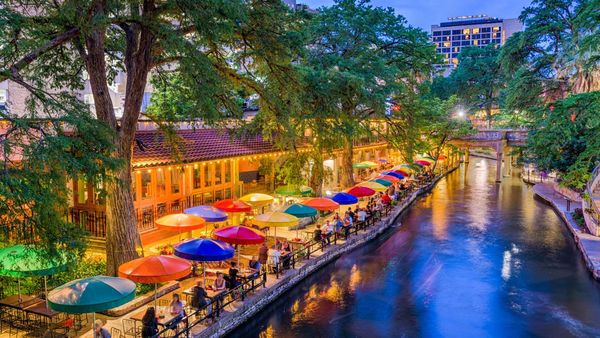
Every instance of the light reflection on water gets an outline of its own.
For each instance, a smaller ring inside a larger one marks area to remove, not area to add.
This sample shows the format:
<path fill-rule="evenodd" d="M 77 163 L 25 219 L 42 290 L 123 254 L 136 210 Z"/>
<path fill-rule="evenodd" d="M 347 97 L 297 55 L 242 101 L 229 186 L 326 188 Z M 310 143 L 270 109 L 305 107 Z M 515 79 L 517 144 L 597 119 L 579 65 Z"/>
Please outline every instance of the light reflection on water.
<path fill-rule="evenodd" d="M 552 210 L 532 197 L 531 190 L 515 178 L 504 179 L 503 184 L 495 185 L 495 161 L 484 160 L 478 167 L 472 162 L 468 170 L 461 169 L 440 182 L 432 194 L 419 202 L 403 217 L 402 226 L 370 244 L 340 258 L 303 282 L 231 336 L 240 337 L 471 337 L 583 337 L 600 336 L 600 287 L 591 279 L 563 226 Z"/>

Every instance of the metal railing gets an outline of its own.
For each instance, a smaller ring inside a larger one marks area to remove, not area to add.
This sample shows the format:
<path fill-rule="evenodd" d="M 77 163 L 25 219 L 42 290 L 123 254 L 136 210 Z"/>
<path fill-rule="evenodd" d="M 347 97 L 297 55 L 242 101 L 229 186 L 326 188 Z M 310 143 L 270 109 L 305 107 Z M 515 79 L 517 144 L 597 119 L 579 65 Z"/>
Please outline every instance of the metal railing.
<path fill-rule="evenodd" d="M 594 200 L 594 190 L 600 181 L 600 164 L 593 169 L 591 177 L 586 186 L 586 191 L 589 198 L 589 207 L 592 212 L 588 212 L 590 219 L 596 224 L 594 224 L 597 230 L 600 223 L 599 216 L 600 218 L 600 210 Z M 585 204 L 588 201 L 584 201 Z M 587 212 L 584 209 L 583 212 Z"/>
<path fill-rule="evenodd" d="M 190 337 L 191 331 L 195 326 L 205 323 L 207 320 L 219 318 L 226 307 L 238 300 L 244 301 L 249 293 L 261 287 L 266 287 L 266 273 L 264 270 L 254 278 L 249 279 L 223 294 L 212 299 L 205 305 L 198 309 L 194 309 L 177 323 L 167 323 L 164 328 L 154 335 L 152 338 L 157 338 L 165 336 L 174 337 Z M 177 332 L 174 331 L 177 327 Z"/>

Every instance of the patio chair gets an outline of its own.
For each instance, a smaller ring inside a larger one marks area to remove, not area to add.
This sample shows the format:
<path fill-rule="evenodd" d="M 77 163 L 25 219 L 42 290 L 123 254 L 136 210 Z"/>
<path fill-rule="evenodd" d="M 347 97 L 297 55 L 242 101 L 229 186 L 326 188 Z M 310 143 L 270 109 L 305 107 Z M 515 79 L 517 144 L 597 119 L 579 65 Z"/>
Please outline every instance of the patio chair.
<path fill-rule="evenodd" d="M 119 329 L 115 327 L 111 327 L 111 334 L 112 338 L 122 338 L 124 337 L 122 331 Z"/>
<path fill-rule="evenodd" d="M 123 335 L 126 337 L 141 337 L 141 327 L 138 329 L 134 320 L 130 319 L 123 319 Z"/>

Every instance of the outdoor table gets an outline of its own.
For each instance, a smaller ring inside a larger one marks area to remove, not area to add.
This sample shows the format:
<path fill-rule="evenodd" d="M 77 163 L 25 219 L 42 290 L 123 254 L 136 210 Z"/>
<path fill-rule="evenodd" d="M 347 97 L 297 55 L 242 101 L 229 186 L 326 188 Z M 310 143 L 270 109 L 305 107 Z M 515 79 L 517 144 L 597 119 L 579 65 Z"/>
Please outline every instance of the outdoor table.
<path fill-rule="evenodd" d="M 169 325 L 176 317 L 169 312 L 169 307 L 165 306 L 157 306 L 156 309 L 157 321 L 158 325 L 165 327 Z M 142 310 L 137 312 L 129 318 L 136 321 L 142 322 L 145 313 L 147 309 L 146 307 Z"/>
<path fill-rule="evenodd" d="M 22 310 L 25 308 L 37 303 L 44 302 L 42 299 L 35 297 L 27 295 L 21 295 L 19 300 L 19 295 L 13 295 L 0 300 L 0 306 L 4 306 L 16 309 Z"/>
<path fill-rule="evenodd" d="M 208 298 L 212 299 L 210 300 L 217 298 L 227 291 L 226 289 L 217 291 L 211 289 L 205 288 Z M 183 294 L 190 296 L 192 296 L 194 287 L 191 287 L 183 291 Z"/>
<path fill-rule="evenodd" d="M 58 317 L 60 314 L 60 312 L 52 310 L 53 309 L 49 308 L 45 302 L 39 302 L 24 309 L 26 313 L 34 315 L 40 317 L 45 324 L 49 325 L 53 322 L 54 318 Z"/>

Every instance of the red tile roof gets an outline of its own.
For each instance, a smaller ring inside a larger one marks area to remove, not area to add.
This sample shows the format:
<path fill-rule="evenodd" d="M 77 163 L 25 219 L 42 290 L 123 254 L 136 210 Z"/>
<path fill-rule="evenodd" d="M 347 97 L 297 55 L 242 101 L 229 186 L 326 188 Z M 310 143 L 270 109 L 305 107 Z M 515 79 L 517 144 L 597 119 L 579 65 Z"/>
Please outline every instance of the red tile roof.
<path fill-rule="evenodd" d="M 214 129 L 198 129 L 194 130 L 179 130 L 175 133 L 179 139 L 177 143 L 181 150 L 181 162 L 194 162 L 257 154 L 278 151 L 272 143 L 264 140 L 259 136 L 253 136 L 241 137 L 232 135 L 227 132 Z M 132 164 L 133 167 L 143 167 L 163 165 L 177 162 L 174 150 L 163 132 L 156 130 L 145 130 L 136 132 L 136 144 L 134 144 Z"/>

